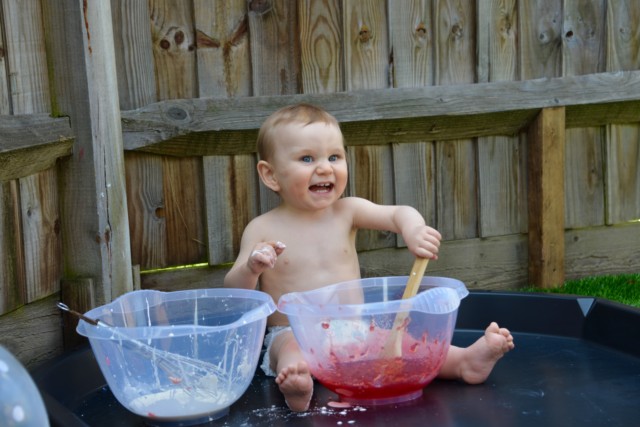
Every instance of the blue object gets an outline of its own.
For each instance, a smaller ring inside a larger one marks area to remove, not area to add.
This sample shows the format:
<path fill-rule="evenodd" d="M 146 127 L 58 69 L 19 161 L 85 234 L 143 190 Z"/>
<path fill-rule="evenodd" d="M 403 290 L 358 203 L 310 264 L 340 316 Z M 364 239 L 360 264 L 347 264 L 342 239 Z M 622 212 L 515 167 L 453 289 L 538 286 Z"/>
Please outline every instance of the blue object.
<path fill-rule="evenodd" d="M 48 427 L 49 423 L 47 413 L 41 396 L 32 378 L 22 365 L 10 352 L 0 345 L 0 425 L 8 427 Z"/>

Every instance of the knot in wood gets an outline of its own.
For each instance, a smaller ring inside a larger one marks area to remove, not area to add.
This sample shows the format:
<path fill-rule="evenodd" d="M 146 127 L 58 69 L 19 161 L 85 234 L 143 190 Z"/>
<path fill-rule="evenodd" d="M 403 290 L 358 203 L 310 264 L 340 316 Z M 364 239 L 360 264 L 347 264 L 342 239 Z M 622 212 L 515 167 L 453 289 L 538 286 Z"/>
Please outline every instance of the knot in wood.
<path fill-rule="evenodd" d="M 250 0 L 248 7 L 249 11 L 257 14 L 262 15 L 268 13 L 272 8 L 272 0 Z"/>
<path fill-rule="evenodd" d="M 454 24 L 452 27 L 451 31 L 452 35 L 456 38 L 461 38 L 463 34 L 463 29 L 461 25 L 459 24 Z"/>
<path fill-rule="evenodd" d="M 167 114 L 171 119 L 179 121 L 181 121 L 188 117 L 187 111 L 179 107 L 172 107 L 167 110 Z"/>
<path fill-rule="evenodd" d="M 174 40 L 177 45 L 179 45 L 183 43 L 185 39 L 185 35 L 183 31 L 179 30 L 180 31 L 176 31 L 174 35 Z"/>
<path fill-rule="evenodd" d="M 163 38 L 160 42 L 159 44 L 161 49 L 166 50 L 168 50 L 169 49 L 171 45 L 169 41 L 168 40 Z"/>
<path fill-rule="evenodd" d="M 372 38 L 370 30 L 367 25 L 362 25 L 359 32 L 359 38 L 360 42 L 365 43 L 369 41 Z"/>
<path fill-rule="evenodd" d="M 423 22 L 420 22 L 415 31 L 419 38 L 425 38 L 427 33 L 425 25 Z"/>

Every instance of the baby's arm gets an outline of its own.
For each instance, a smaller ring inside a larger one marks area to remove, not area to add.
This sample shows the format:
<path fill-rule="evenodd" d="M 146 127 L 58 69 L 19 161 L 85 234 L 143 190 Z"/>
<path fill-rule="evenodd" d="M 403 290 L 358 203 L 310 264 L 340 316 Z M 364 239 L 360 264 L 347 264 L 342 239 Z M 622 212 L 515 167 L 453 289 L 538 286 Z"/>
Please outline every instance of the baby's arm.
<path fill-rule="evenodd" d="M 440 244 L 441 236 L 439 232 L 433 228 L 425 224 L 424 218 L 417 210 L 409 206 L 396 206 L 396 211 L 394 212 L 393 219 L 407 245 L 408 249 L 417 257 L 437 259 Z"/>
<path fill-rule="evenodd" d="M 284 251 L 285 245 L 281 242 L 263 242 L 253 243 L 251 232 L 247 229 L 243 235 L 240 252 L 233 266 L 226 275 L 224 281 L 224 286 L 229 287 L 255 289 L 257 285 L 259 277 L 266 269 L 274 267 L 278 256 Z"/>
<path fill-rule="evenodd" d="M 355 228 L 385 230 L 401 234 L 406 243 L 409 250 L 417 257 L 437 259 L 441 237 L 440 233 L 433 228 L 426 225 L 423 216 L 414 208 L 409 206 L 379 205 L 357 197 L 344 199 L 345 205 L 349 206 L 353 214 Z"/>

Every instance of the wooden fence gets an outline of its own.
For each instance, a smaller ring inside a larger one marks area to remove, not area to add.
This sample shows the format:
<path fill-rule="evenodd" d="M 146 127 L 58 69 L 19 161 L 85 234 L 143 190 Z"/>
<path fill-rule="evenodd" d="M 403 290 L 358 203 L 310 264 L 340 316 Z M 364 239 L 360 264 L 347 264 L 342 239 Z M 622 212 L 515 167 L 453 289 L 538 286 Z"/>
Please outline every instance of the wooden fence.
<path fill-rule="evenodd" d="M 279 106 L 306 100 L 325 107 L 341 121 L 348 147 L 350 178 L 347 192 L 384 204 L 397 203 L 413 205 L 445 236 L 440 260 L 429 265 L 430 273 L 460 278 L 471 288 L 512 289 L 532 282 L 545 287 L 585 275 L 639 271 L 640 231 L 640 4 L 611 0 L 431 0 L 264 0 L 115 0 L 100 2 L 73 0 L 2 1 L 0 109 L 0 341 L 30 366 L 61 352 L 63 330 L 53 302 L 60 298 L 82 311 L 137 287 L 165 290 L 218 285 L 237 251 L 242 230 L 251 218 L 273 207 L 278 200 L 257 183 L 254 144 L 259 124 Z M 362 231 L 358 237 L 363 275 L 407 275 L 412 258 L 394 234 Z M 73 342 L 75 332 L 67 330 L 65 340 Z M 170 266 L 201 265 L 166 271 Z"/>

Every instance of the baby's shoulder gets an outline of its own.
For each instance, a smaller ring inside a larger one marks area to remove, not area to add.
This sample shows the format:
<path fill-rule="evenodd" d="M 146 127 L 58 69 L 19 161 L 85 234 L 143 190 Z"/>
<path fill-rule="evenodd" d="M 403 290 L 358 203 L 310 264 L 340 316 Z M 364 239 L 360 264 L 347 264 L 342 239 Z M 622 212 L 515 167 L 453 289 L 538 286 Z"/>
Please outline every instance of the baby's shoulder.
<path fill-rule="evenodd" d="M 348 197 L 344 197 L 338 200 L 335 205 L 335 208 L 350 212 L 354 212 L 367 207 L 372 203 L 368 200 L 360 197 L 352 196 Z"/>

